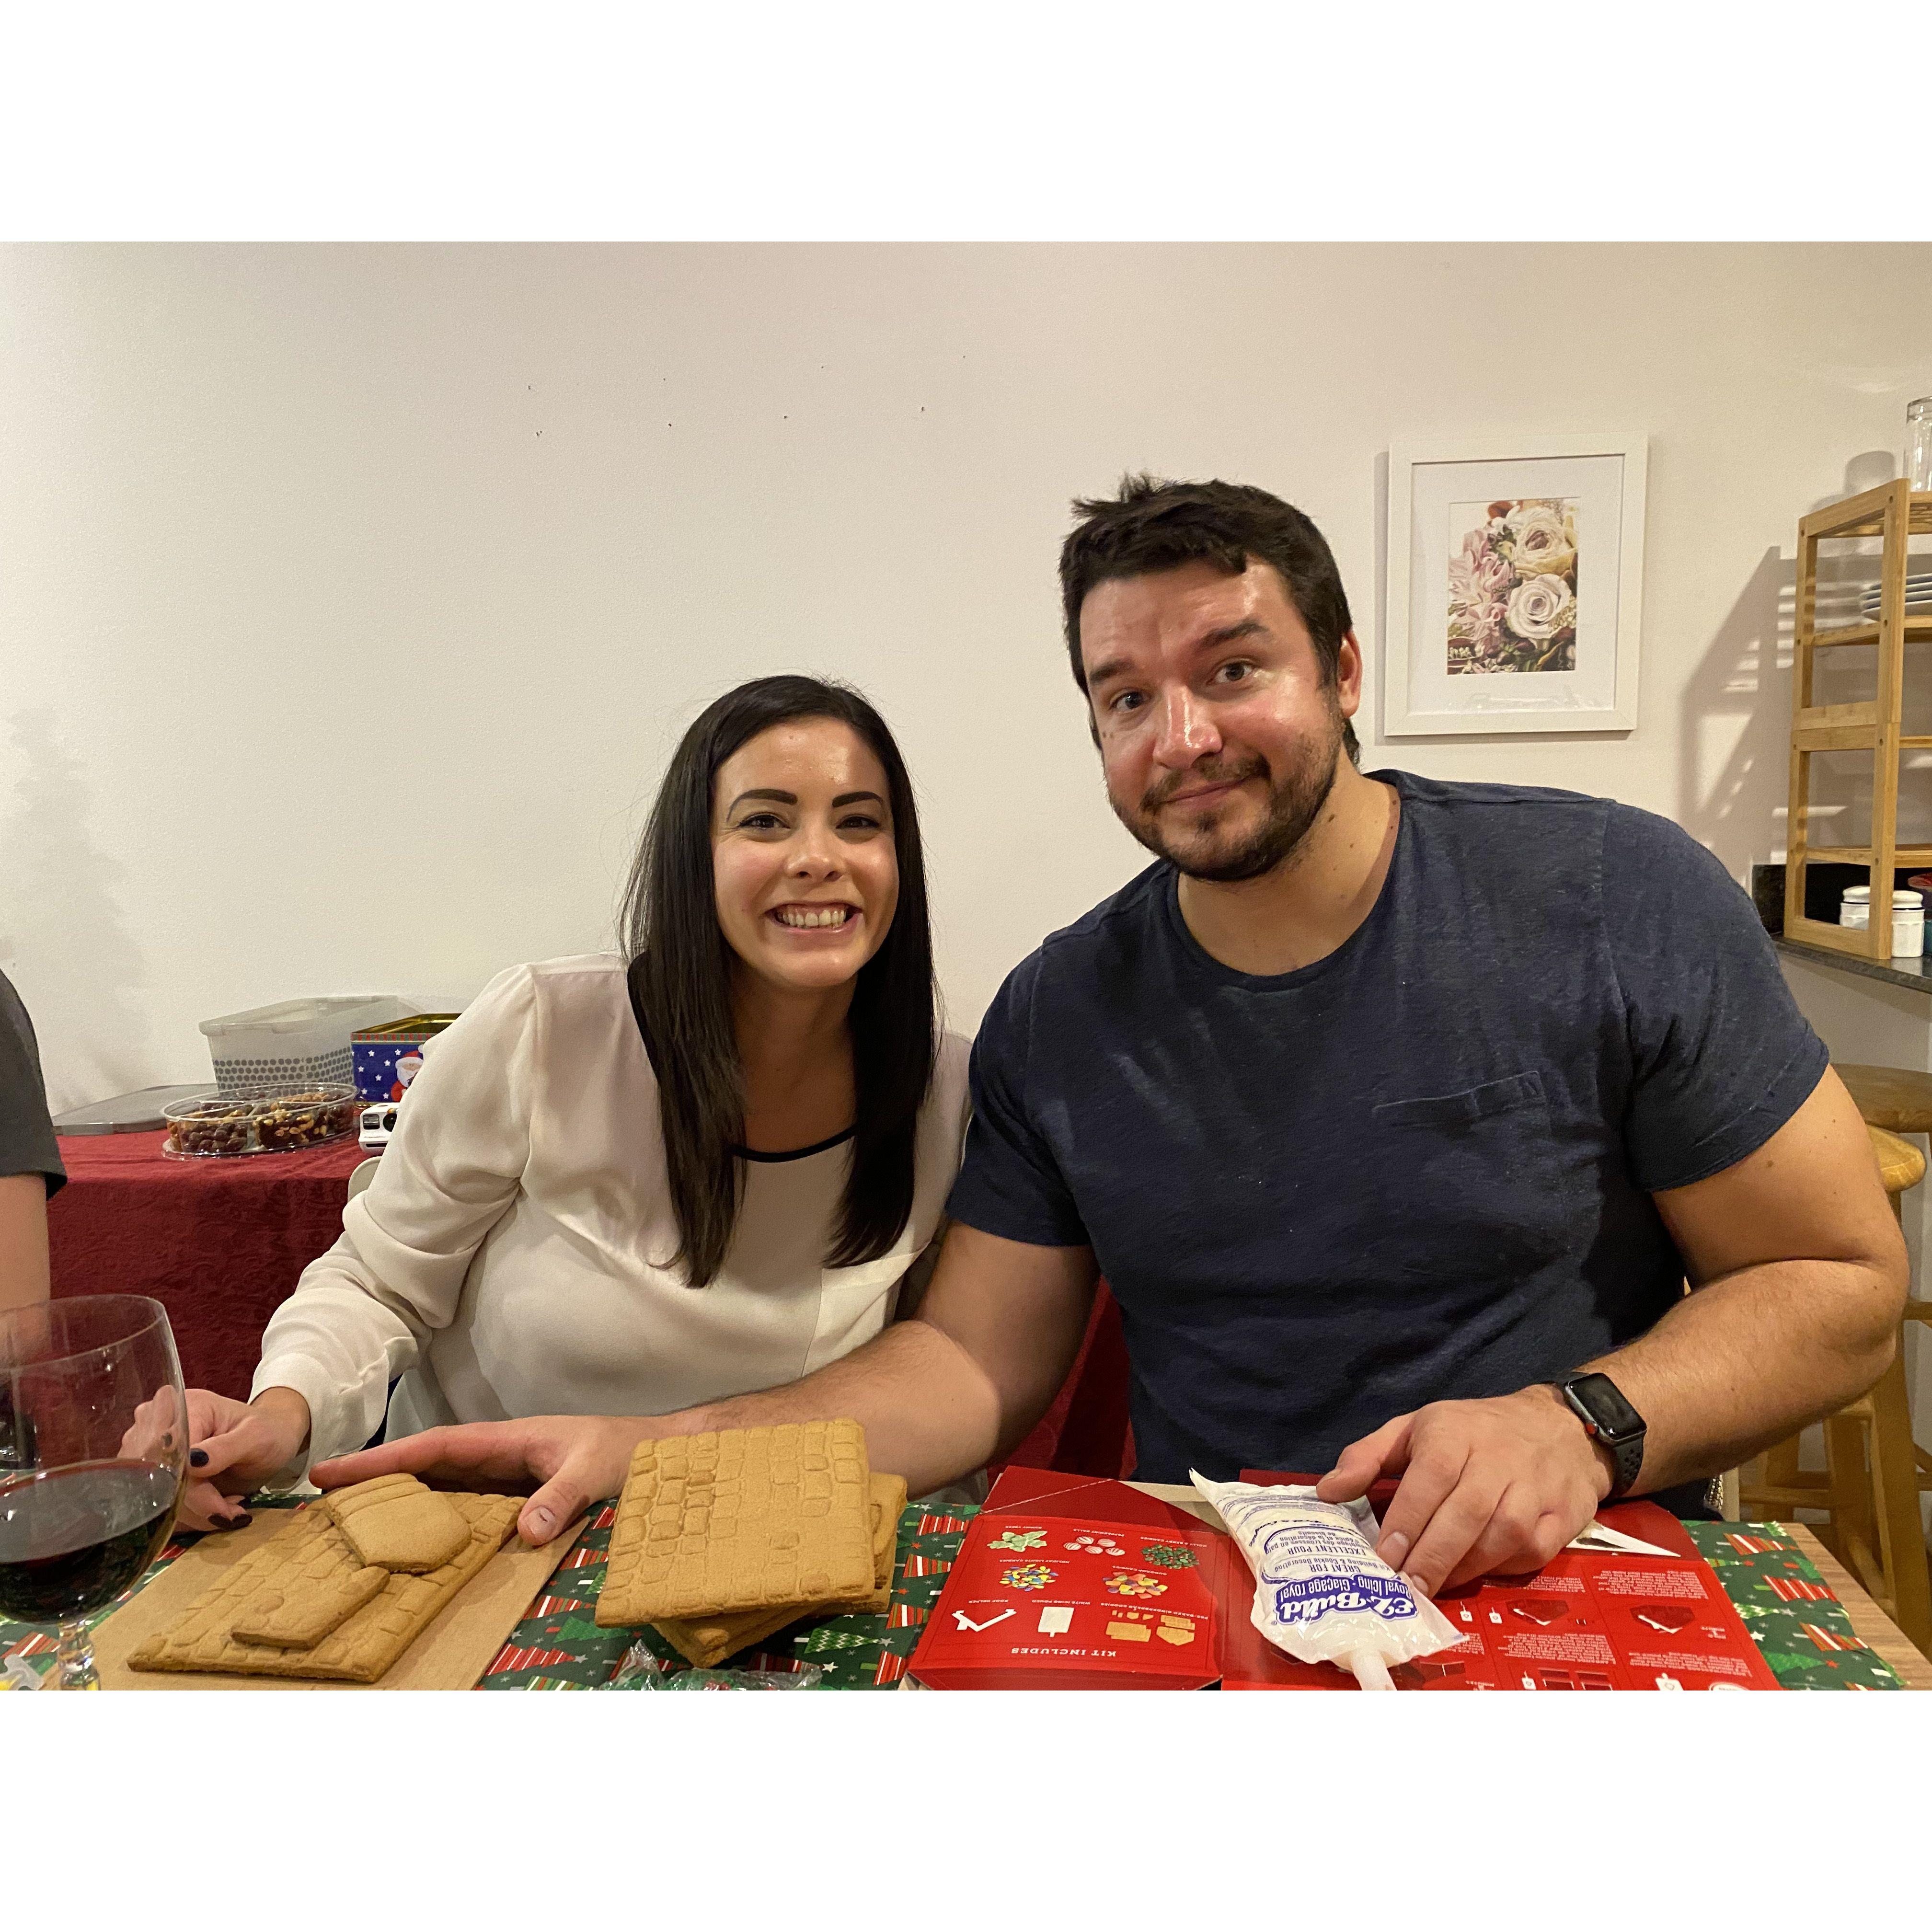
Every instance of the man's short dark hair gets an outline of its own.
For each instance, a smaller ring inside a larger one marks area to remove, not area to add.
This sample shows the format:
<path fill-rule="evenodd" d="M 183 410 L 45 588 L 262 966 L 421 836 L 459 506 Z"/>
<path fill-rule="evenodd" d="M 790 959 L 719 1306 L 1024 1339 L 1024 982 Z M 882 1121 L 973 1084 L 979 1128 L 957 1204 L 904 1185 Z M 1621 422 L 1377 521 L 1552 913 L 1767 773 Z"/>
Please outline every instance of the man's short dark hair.
<path fill-rule="evenodd" d="M 1178 482 L 1143 474 L 1124 476 L 1115 499 L 1076 499 L 1072 507 L 1080 520 L 1065 540 L 1059 560 L 1066 634 L 1072 676 L 1084 693 L 1088 686 L 1080 651 L 1079 614 L 1085 596 L 1102 582 L 1165 571 L 1200 560 L 1230 574 L 1239 574 L 1253 560 L 1273 566 L 1310 635 L 1326 686 L 1336 682 L 1340 649 L 1352 623 L 1346 596 L 1332 554 L 1318 530 L 1304 513 L 1258 487 L 1220 482 Z M 1351 760 L 1359 762 L 1359 742 L 1349 722 L 1343 740 Z"/>

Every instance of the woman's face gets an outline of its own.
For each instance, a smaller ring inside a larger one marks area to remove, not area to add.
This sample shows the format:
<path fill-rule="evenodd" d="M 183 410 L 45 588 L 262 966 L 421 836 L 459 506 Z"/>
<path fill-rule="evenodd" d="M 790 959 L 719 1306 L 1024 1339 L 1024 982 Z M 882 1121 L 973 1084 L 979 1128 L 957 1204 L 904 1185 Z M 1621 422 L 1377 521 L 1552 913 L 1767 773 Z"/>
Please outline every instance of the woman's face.
<path fill-rule="evenodd" d="M 749 970 L 772 986 L 789 991 L 826 990 L 850 982 L 884 941 L 896 910 L 899 882 L 886 775 L 878 760 L 851 728 L 830 718 L 806 718 L 776 726 L 751 739 L 720 767 L 714 787 L 712 830 L 716 910 L 728 943 Z"/>

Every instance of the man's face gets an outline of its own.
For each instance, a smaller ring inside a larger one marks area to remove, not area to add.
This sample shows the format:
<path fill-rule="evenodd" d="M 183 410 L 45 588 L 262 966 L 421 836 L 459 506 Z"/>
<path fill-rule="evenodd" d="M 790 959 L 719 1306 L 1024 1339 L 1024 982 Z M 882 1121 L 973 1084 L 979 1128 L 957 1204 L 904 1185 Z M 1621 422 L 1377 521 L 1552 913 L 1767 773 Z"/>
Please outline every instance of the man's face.
<path fill-rule="evenodd" d="M 1325 688 L 1310 634 L 1274 566 L 1252 561 L 1240 575 L 1228 575 L 1206 562 L 1101 584 L 1087 595 L 1078 615 L 1082 651 L 1112 806 L 1137 840 L 1191 877 L 1220 882 L 1258 877 L 1292 854 L 1315 821 L 1334 782 L 1345 723 L 1360 704 L 1361 658 L 1352 632 L 1342 644 L 1335 683 Z"/>

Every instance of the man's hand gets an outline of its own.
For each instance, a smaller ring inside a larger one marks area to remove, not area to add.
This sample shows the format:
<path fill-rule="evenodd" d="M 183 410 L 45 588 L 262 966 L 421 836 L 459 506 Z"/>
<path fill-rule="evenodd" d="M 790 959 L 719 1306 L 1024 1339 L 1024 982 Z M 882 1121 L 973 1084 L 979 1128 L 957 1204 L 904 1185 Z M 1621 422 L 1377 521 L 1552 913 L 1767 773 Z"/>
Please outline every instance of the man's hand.
<path fill-rule="evenodd" d="M 236 1501 L 296 1460 L 308 1436 L 310 1421 L 306 1400 L 292 1389 L 266 1389 L 254 1402 L 244 1402 L 198 1388 L 186 1391 L 190 1448 L 188 1485 L 177 1511 L 177 1526 L 190 1530 L 235 1529 L 250 1520 Z"/>
<path fill-rule="evenodd" d="M 1496 1399 L 1438 1402 L 1398 1418 L 1348 1446 L 1316 1488 L 1322 1500 L 1345 1502 L 1362 1496 L 1379 1477 L 1400 1474 L 1397 1492 L 1384 1513 L 1378 1555 L 1426 1596 L 1492 1573 L 1521 1574 L 1540 1568 L 1588 1522 L 1614 1483 L 1613 1465 L 1553 1388 L 1536 1387 Z"/>
<path fill-rule="evenodd" d="M 527 1544 L 545 1544 L 579 1516 L 590 1502 L 621 1491 L 636 1444 L 646 1438 L 690 1432 L 680 1417 L 625 1418 L 550 1415 L 506 1421 L 440 1426 L 314 1466 L 310 1479 L 325 1490 L 399 1472 L 463 1487 L 482 1483 L 513 1489 L 537 1486 L 519 1515 L 518 1534 Z"/>

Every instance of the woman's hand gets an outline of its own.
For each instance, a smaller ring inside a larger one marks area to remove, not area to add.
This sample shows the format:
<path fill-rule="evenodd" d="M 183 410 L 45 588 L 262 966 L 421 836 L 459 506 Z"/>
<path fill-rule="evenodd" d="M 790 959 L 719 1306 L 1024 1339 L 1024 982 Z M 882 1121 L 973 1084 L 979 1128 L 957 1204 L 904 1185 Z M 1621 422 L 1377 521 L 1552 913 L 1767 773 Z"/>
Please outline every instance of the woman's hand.
<path fill-rule="evenodd" d="M 310 1420 L 306 1400 L 293 1390 L 280 1387 L 264 1390 L 254 1402 L 243 1402 L 199 1388 L 187 1391 L 190 1444 L 188 1484 L 177 1511 L 177 1527 L 188 1530 L 238 1529 L 251 1519 L 235 1502 L 296 1459 L 308 1438 Z"/>
<path fill-rule="evenodd" d="M 538 1485 L 520 1514 L 518 1533 L 530 1546 L 545 1544 L 581 1514 L 590 1502 L 615 1495 L 622 1488 L 636 1443 L 654 1437 L 690 1432 L 700 1424 L 679 1417 L 622 1418 L 554 1415 L 438 1427 L 314 1466 L 310 1479 L 325 1490 L 399 1472 L 460 1487 L 484 1484 L 516 1488 Z"/>

